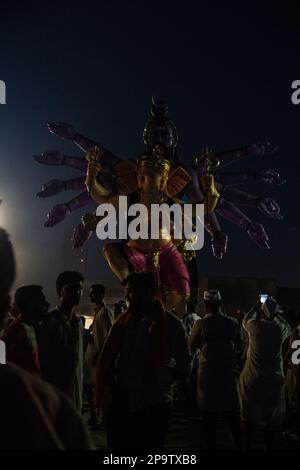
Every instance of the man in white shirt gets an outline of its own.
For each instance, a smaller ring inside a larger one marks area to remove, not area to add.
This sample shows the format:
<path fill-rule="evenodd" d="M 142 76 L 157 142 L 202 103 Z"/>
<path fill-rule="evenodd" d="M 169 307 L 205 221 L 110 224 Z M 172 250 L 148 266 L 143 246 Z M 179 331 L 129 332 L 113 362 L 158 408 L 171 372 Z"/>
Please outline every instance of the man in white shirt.
<path fill-rule="evenodd" d="M 83 326 L 82 321 L 78 315 L 74 313 L 74 307 L 79 304 L 81 295 L 83 278 L 80 273 L 72 271 L 65 271 L 58 276 L 56 283 L 56 287 L 58 296 L 58 305 L 44 317 L 37 335 L 42 376 L 43 379 L 55 386 L 65 393 L 73 402 L 78 412 L 81 413 L 82 405 L 83 383 Z"/>
<path fill-rule="evenodd" d="M 105 287 L 100 284 L 92 284 L 90 291 L 90 301 L 95 304 L 94 315 L 94 319 L 92 324 L 90 327 L 90 337 L 85 354 L 85 363 L 89 368 L 90 374 L 90 382 L 88 389 L 88 397 L 90 409 L 90 416 L 89 425 L 96 428 L 98 424 L 97 420 L 94 396 L 95 378 L 95 368 L 106 338 L 111 329 L 113 322 L 113 313 L 105 304 L 104 300 L 105 296 Z"/>
<path fill-rule="evenodd" d="M 190 300 L 186 305 L 186 314 L 183 319 L 183 323 L 188 336 L 190 336 L 193 327 L 196 322 L 196 321 L 200 320 L 200 316 L 196 313 L 197 302 Z"/>
<path fill-rule="evenodd" d="M 243 321 L 243 328 L 248 332 L 249 343 L 246 362 L 240 377 L 240 389 L 242 404 L 242 416 L 245 423 L 245 444 L 247 448 L 251 448 L 252 442 L 252 431 L 253 425 L 259 425 L 264 427 L 264 442 L 267 449 L 272 447 L 272 436 L 275 426 L 281 424 L 285 417 L 286 411 L 282 349 L 282 345 L 291 333 L 291 329 L 282 316 L 283 312 L 273 297 L 268 297 L 264 304 L 259 304 L 247 313 Z"/>
<path fill-rule="evenodd" d="M 197 302 L 191 299 L 186 305 L 185 309 L 186 313 L 183 319 L 183 324 L 188 337 L 189 337 L 192 331 L 194 324 L 202 318 L 196 313 L 197 306 Z M 198 361 L 199 349 L 197 349 L 194 354 L 192 360 L 192 364 L 190 380 L 189 387 L 190 385 L 190 393 L 191 405 L 197 410 L 197 384 L 198 366 L 199 362 Z"/>

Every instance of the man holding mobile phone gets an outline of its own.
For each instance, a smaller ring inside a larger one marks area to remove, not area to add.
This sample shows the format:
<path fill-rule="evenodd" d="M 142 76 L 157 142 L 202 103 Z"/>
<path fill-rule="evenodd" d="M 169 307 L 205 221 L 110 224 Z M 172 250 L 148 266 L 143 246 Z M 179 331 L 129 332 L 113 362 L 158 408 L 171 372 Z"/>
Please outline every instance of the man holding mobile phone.
<path fill-rule="evenodd" d="M 243 328 L 248 332 L 249 344 L 246 362 L 240 377 L 240 389 L 242 405 L 242 415 L 245 427 L 245 447 L 251 449 L 253 425 L 258 425 L 264 427 L 264 442 L 266 449 L 272 448 L 272 438 L 275 427 L 282 423 L 285 417 L 286 409 L 284 389 L 284 374 L 283 369 L 282 346 L 291 333 L 291 329 L 283 317 L 283 311 L 274 298 L 268 296 L 263 303 L 264 298 L 261 294 L 259 303 L 247 313 L 243 321 Z"/>

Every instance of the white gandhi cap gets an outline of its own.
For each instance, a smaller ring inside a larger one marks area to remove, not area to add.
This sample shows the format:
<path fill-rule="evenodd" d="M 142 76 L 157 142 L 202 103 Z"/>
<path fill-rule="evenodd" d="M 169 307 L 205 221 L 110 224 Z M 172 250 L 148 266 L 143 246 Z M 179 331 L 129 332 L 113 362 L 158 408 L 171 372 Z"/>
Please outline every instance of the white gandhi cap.
<path fill-rule="evenodd" d="M 221 301 L 221 295 L 219 290 L 206 290 L 208 291 L 204 291 L 204 300 L 208 301 L 212 303 L 219 303 L 217 302 Z"/>

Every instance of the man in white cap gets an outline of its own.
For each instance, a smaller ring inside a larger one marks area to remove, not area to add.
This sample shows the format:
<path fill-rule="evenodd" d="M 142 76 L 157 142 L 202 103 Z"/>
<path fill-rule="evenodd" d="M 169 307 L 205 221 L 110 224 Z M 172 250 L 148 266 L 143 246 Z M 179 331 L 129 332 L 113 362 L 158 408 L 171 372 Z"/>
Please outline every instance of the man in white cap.
<path fill-rule="evenodd" d="M 251 448 L 253 425 L 264 426 L 264 444 L 267 449 L 272 448 L 272 437 L 275 426 L 281 424 L 285 417 L 286 408 L 284 388 L 284 374 L 283 369 L 282 346 L 285 340 L 289 337 L 291 330 L 289 326 L 282 316 L 283 312 L 280 306 L 273 297 L 268 297 L 264 304 L 259 303 L 247 313 L 243 321 L 243 326 L 249 337 L 249 343 L 246 362 L 240 377 L 240 389 L 242 404 L 242 417 L 245 424 L 245 442 L 246 448 Z"/>
<path fill-rule="evenodd" d="M 241 337 L 239 325 L 237 320 L 222 314 L 222 301 L 220 292 L 216 290 L 204 291 L 204 299 L 206 315 L 194 325 L 189 341 L 192 354 L 199 347 L 198 389 L 197 393 L 198 403 L 203 416 L 204 436 L 206 443 L 206 447 L 212 449 L 216 447 L 216 435 L 217 419 L 220 414 L 228 420 L 231 435 L 236 448 L 241 448 L 241 435 L 240 404 L 235 367 L 237 354 L 241 346 Z"/>

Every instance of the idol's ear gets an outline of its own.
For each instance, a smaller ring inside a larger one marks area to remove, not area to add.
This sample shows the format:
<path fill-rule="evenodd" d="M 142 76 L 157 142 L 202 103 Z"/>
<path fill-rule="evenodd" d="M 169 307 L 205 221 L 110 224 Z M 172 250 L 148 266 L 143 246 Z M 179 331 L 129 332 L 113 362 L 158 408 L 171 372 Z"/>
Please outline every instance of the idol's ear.
<path fill-rule="evenodd" d="M 190 181 L 192 179 L 188 172 L 182 167 L 179 166 L 170 171 L 170 172 L 165 192 L 168 197 L 171 197 L 182 191 L 184 188 Z"/>
<path fill-rule="evenodd" d="M 137 188 L 136 163 L 132 160 L 124 160 L 117 164 L 114 168 L 118 177 L 127 189 L 129 193 L 134 192 Z"/>

